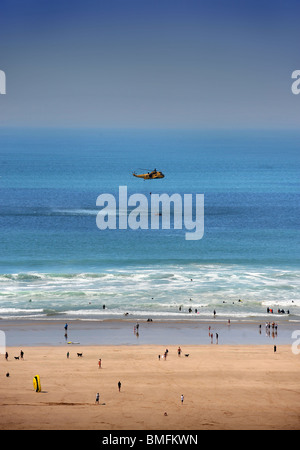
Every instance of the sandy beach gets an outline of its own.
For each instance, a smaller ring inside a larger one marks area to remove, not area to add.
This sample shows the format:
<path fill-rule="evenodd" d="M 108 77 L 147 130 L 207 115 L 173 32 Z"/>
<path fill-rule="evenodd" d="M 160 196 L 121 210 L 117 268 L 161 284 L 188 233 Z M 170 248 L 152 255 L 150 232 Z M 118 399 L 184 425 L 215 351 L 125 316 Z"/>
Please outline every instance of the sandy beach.
<path fill-rule="evenodd" d="M 7 347 L 8 359 L 1 355 L 0 414 L 0 429 L 5 430 L 35 429 L 64 430 L 172 430 L 258 429 L 300 429 L 300 356 L 292 353 L 290 345 L 279 345 L 275 354 L 272 345 L 183 345 L 181 356 L 177 354 L 178 345 L 169 346 L 167 359 L 157 357 L 164 354 L 166 347 L 159 345 L 87 346 L 71 344 L 60 346 Z M 34 392 L 33 377 L 38 374 L 41 381 L 41 392 Z M 15 359 L 23 349 L 24 359 Z M 100 395 L 99 404 L 95 403 L 97 391 Z M 121 381 L 120 392 L 117 386 Z M 185 399 L 181 403 L 182 393 Z M 80 358 L 76 353 L 83 353 Z M 101 368 L 98 363 L 101 357 Z"/>

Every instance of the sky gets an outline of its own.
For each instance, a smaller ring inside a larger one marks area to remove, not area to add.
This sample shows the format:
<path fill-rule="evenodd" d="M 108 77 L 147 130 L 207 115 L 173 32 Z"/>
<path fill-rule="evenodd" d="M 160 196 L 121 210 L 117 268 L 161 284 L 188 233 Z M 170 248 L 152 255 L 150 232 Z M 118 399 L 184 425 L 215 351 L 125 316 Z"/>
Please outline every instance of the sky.
<path fill-rule="evenodd" d="M 253 128 L 300 129 L 300 97 L 291 93 L 292 72 L 300 68 L 300 0 L 60 0 L 1 0 L 0 13 L 0 69 L 6 73 L 6 95 L 0 95 L 0 126 L 47 127 L 152 128 L 233 129 Z"/>

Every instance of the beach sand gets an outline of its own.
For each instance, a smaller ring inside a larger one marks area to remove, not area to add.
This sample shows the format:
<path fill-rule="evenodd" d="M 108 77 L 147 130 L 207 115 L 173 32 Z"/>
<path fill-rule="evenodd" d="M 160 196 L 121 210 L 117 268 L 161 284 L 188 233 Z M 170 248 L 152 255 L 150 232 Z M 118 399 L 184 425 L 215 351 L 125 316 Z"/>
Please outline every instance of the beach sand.
<path fill-rule="evenodd" d="M 76 429 L 113 430 L 165 430 L 240 429 L 300 429 L 300 355 L 293 354 L 290 345 L 279 345 L 275 354 L 272 345 L 196 345 L 182 346 L 182 356 L 177 356 L 177 346 L 169 346 L 167 359 L 157 359 L 167 348 L 157 345 L 121 346 L 88 346 L 67 344 L 62 346 L 6 347 L 9 355 L 7 362 L 0 354 L 0 429 L 5 430 L 33 429 L 72 430 Z M 42 392 L 36 393 L 33 387 L 33 376 L 40 375 Z M 21 347 L 24 352 L 24 359 L 14 360 L 20 353 Z M 96 392 L 100 394 L 100 404 L 95 404 Z M 122 384 L 120 393 L 117 386 L 120 380 Z M 97 366 L 101 357 L 102 368 Z M 82 357 L 77 357 L 77 352 L 83 353 Z M 182 393 L 185 400 L 181 404 Z"/>

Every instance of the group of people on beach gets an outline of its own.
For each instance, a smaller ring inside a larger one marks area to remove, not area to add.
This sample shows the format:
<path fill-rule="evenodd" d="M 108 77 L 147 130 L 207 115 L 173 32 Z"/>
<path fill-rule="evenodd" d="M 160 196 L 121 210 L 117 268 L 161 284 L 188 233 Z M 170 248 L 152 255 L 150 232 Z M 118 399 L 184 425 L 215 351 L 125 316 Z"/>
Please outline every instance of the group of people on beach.
<path fill-rule="evenodd" d="M 266 322 L 265 324 L 265 328 L 266 336 L 270 337 L 271 335 L 271 329 L 272 331 L 272 336 L 274 339 L 277 335 L 278 324 L 274 322 Z M 260 323 L 259 328 L 259 332 L 261 335 L 261 329 L 262 327 Z"/>
<path fill-rule="evenodd" d="M 284 309 L 279 309 L 278 307 L 277 313 L 280 314 L 290 314 L 290 311 L 288 310 L 287 309 L 286 313 Z M 274 313 L 273 308 L 271 308 L 267 307 L 267 313 L 271 313 L 272 315 L 273 311 Z"/>
<path fill-rule="evenodd" d="M 167 360 L 168 352 L 169 352 L 167 348 L 164 353 L 161 355 L 159 353 L 158 358 L 159 360 L 162 359 L 166 360 L 165 361 Z"/>
<path fill-rule="evenodd" d="M 162 359 L 166 360 L 168 355 L 169 351 L 167 348 L 164 353 L 161 356 L 159 353 L 158 358 L 159 360 Z M 180 346 L 178 346 L 177 353 L 178 357 L 180 357 L 182 352 L 182 350 Z"/>
<path fill-rule="evenodd" d="M 19 356 L 14 356 L 14 359 L 19 360 L 20 358 L 22 359 L 24 358 L 24 354 L 23 350 L 20 350 L 20 352 Z M 7 350 L 5 353 L 5 358 L 7 362 L 8 359 L 8 355 L 9 357 Z"/>
<path fill-rule="evenodd" d="M 211 331 L 211 329 L 210 325 L 208 329 L 209 333 L 209 337 L 211 338 L 211 344 L 213 344 L 213 339 L 214 335 L 213 334 Z M 219 337 L 218 333 L 215 333 L 216 344 L 218 344 L 218 339 Z"/>
<path fill-rule="evenodd" d="M 98 404 L 99 404 L 100 400 L 100 393 L 98 392 L 97 391 L 96 396 L 95 403 Z M 120 393 L 121 390 L 121 381 L 119 381 L 118 384 L 118 389 Z"/>
<path fill-rule="evenodd" d="M 20 352 L 19 356 L 14 356 L 14 359 L 17 360 L 22 359 L 22 361 L 24 357 L 24 353 L 23 350 L 20 350 Z M 8 361 L 9 356 L 7 350 L 5 353 L 5 360 Z M 6 372 L 6 376 L 7 378 L 10 377 L 10 373 L 8 372 Z"/>

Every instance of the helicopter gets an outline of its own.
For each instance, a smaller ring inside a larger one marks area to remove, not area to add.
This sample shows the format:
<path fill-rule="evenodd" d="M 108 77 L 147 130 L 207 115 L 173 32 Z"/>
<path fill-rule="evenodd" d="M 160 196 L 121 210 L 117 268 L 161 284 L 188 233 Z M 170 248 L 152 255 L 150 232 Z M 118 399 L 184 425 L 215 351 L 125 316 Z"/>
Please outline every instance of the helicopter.
<path fill-rule="evenodd" d="M 137 174 L 134 172 L 133 171 L 133 176 L 140 178 L 142 178 L 145 180 L 155 179 L 164 178 L 164 174 L 160 171 L 158 171 L 155 169 L 150 172 L 148 171 L 147 173 L 141 174 Z"/>

